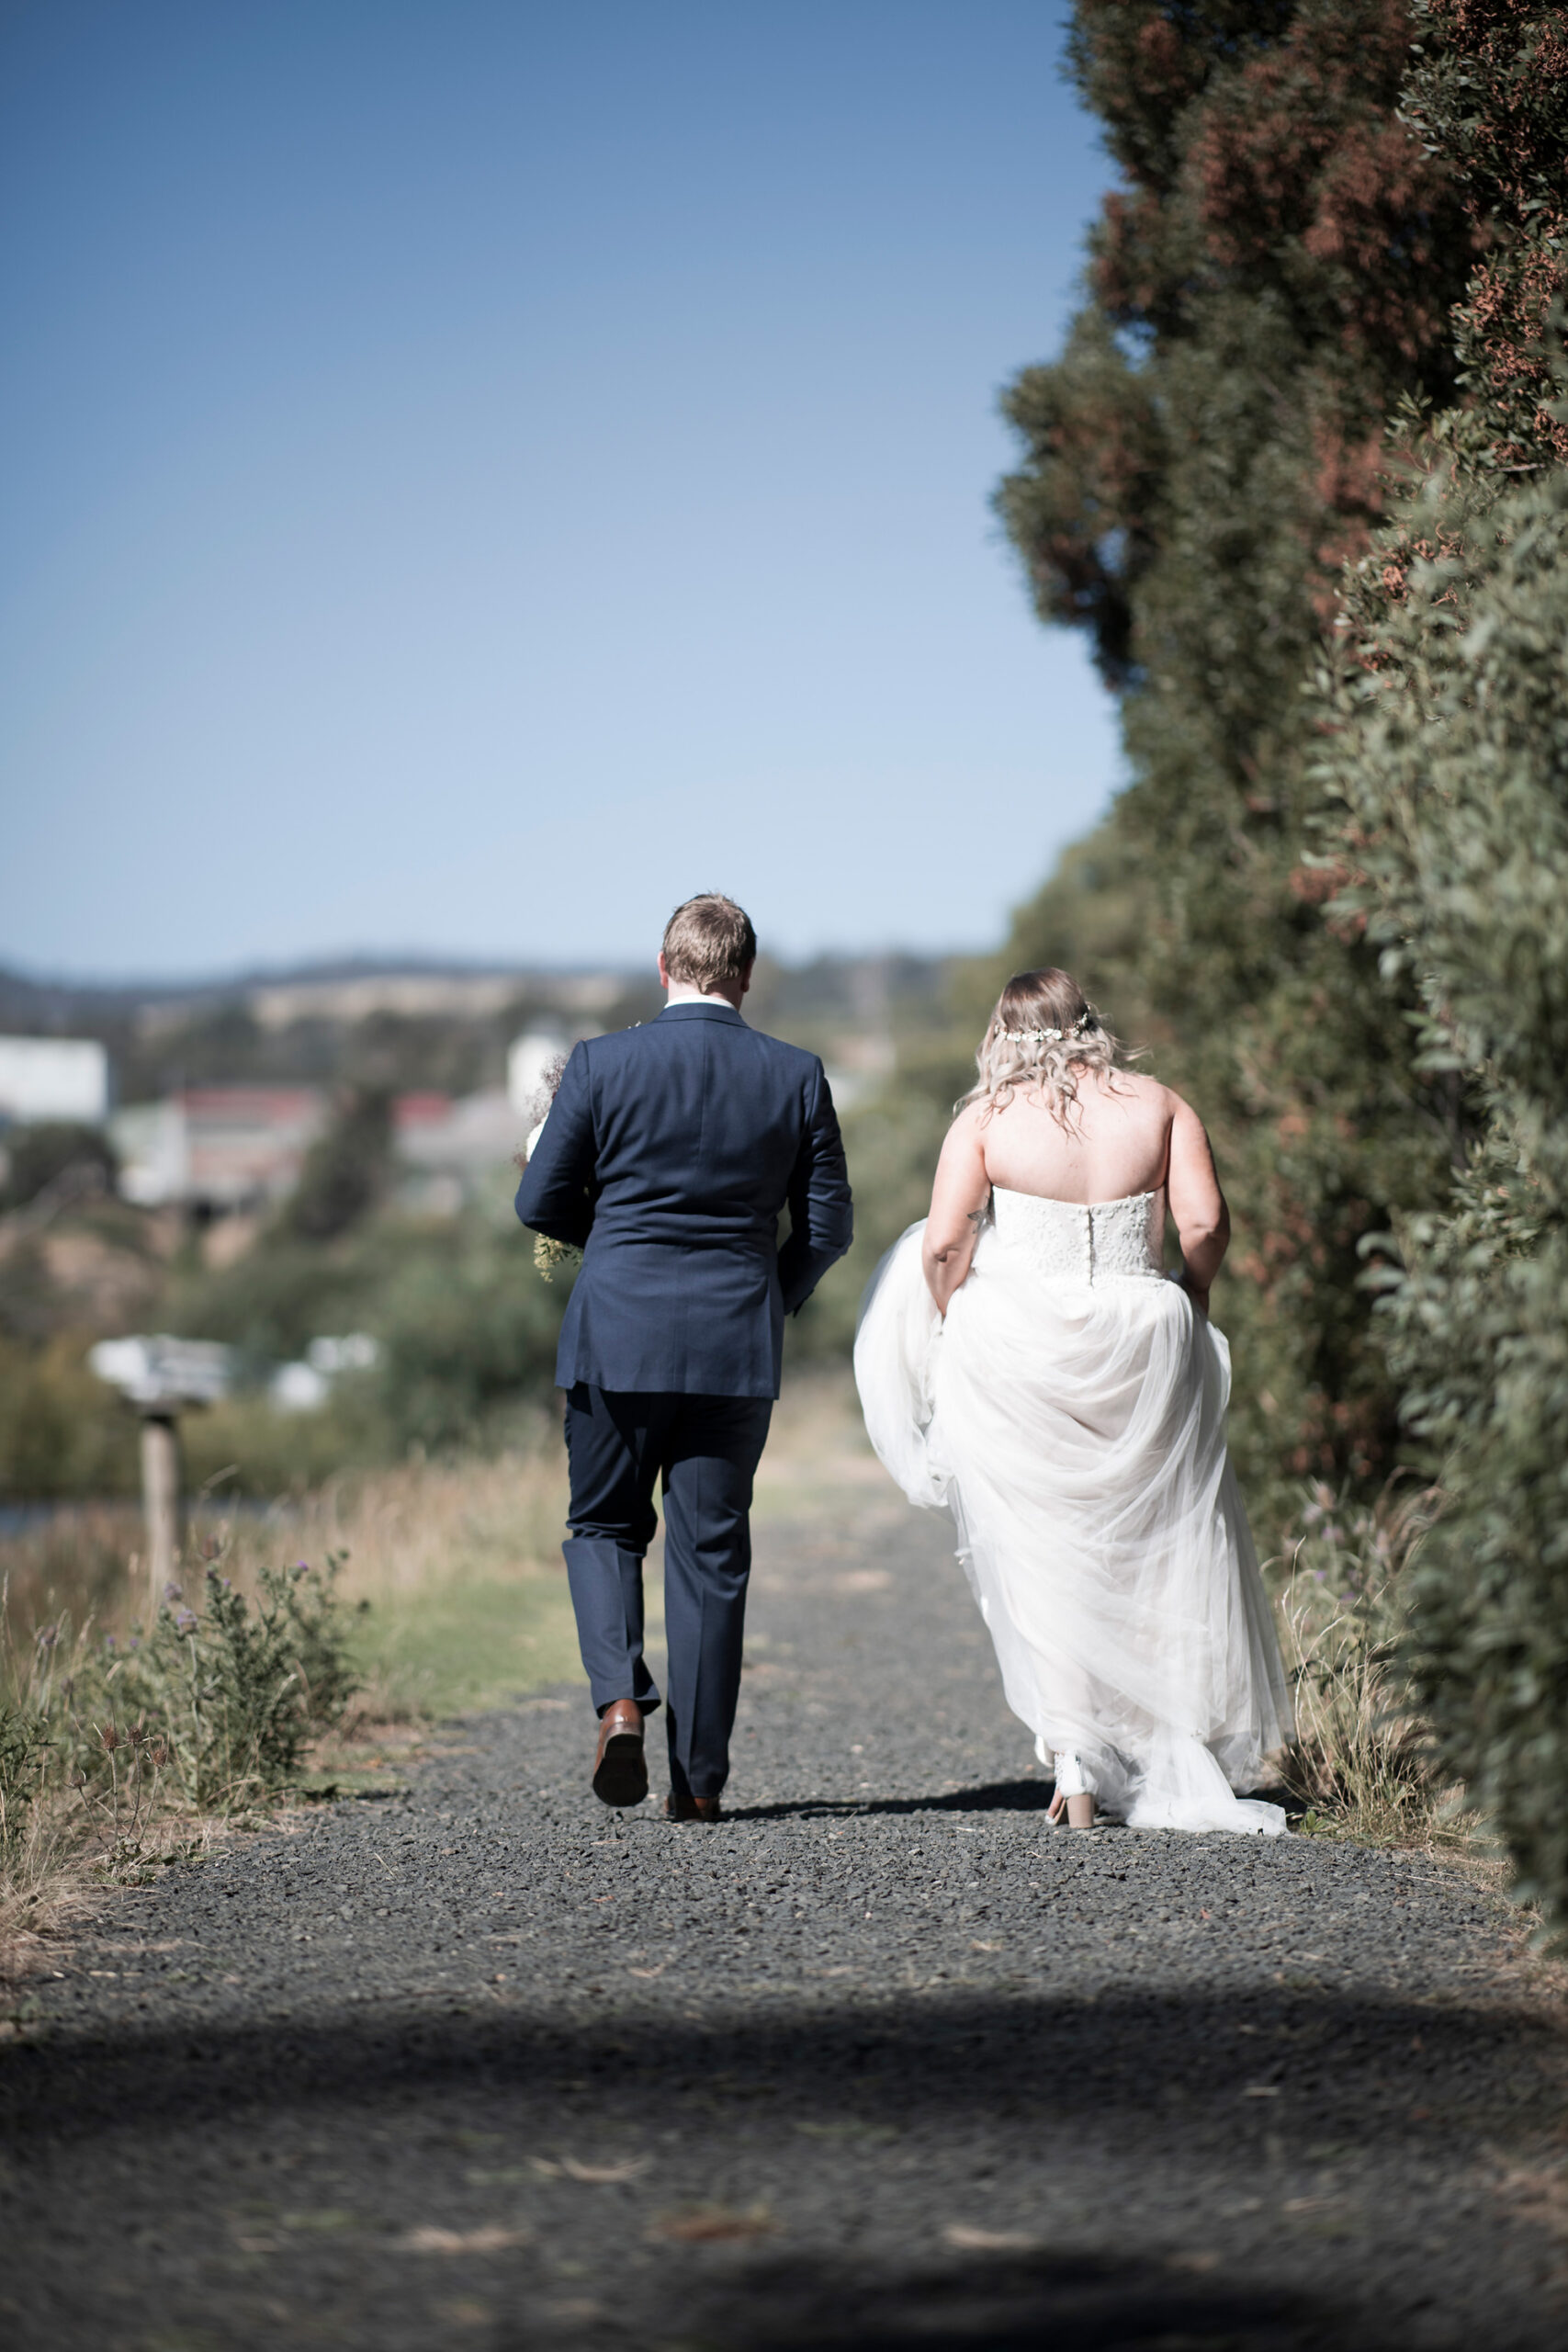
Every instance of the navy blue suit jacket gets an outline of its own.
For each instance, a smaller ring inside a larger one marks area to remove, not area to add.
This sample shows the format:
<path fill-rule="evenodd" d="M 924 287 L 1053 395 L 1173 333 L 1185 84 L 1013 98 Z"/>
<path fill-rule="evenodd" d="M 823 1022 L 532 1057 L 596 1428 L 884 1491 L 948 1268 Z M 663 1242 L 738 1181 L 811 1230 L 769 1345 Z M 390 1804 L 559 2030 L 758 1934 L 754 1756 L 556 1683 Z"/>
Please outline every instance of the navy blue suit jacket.
<path fill-rule="evenodd" d="M 773 1397 L 779 1393 L 784 1315 L 797 1308 L 852 1239 L 851 1197 L 836 1114 L 819 1057 L 750 1029 L 728 1002 L 706 1001 L 671 1004 L 652 1023 L 577 1045 L 516 1196 L 517 1214 L 526 1227 L 584 1250 L 560 1336 L 556 1376 L 564 1388 L 584 1381 L 608 1389 Z M 777 1219 L 787 1205 L 792 1229 L 780 1250 Z"/>

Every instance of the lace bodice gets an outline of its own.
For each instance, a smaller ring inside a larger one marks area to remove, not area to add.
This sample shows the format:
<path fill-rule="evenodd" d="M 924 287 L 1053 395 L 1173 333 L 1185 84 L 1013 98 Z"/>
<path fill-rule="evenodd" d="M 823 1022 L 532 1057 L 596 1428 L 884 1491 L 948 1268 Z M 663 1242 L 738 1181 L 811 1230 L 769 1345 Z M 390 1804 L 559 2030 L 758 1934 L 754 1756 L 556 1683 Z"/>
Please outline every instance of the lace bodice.
<path fill-rule="evenodd" d="M 1113 1280 L 1149 1280 L 1162 1277 L 1164 1189 L 1087 1206 L 996 1187 L 992 1193 L 992 1209 L 998 1238 L 1007 1248 L 1025 1254 L 1034 1273 L 1044 1278 L 1100 1283 Z"/>

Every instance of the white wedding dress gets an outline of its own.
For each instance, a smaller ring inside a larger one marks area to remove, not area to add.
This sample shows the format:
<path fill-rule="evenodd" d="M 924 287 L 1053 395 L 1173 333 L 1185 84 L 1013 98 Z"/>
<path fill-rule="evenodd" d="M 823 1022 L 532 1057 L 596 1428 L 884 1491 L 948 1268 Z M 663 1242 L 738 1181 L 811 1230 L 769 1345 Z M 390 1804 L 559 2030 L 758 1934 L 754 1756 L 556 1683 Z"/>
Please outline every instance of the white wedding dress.
<path fill-rule="evenodd" d="M 1102 1810 L 1137 1827 L 1280 1833 L 1282 1809 L 1234 1793 L 1258 1784 L 1265 1756 L 1287 1736 L 1290 1706 L 1269 1609 L 1224 1440 L 1230 1376 L 1227 1342 L 1161 1269 L 1164 1191 L 1086 1207 L 996 1188 L 968 1276 L 940 1319 L 921 1274 L 922 1222 L 910 1227 L 877 1268 L 862 1307 L 854 1366 L 868 1432 L 880 1458 L 912 1502 L 952 1510 L 964 1566 L 994 1644 L 1009 1705 L 1032 1732 L 1041 1761 L 1059 1760 L 1058 1783 L 1091 1788 Z"/>

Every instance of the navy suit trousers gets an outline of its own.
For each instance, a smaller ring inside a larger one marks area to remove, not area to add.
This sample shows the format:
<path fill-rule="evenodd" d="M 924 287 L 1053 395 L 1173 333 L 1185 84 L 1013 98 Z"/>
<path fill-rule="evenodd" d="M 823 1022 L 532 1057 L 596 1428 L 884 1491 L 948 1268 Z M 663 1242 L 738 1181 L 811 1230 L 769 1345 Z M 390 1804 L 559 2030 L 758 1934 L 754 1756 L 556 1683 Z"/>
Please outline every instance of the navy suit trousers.
<path fill-rule="evenodd" d="M 643 1557 L 658 1525 L 652 1489 L 661 1483 L 665 1519 L 665 1626 L 668 1655 L 667 1729 L 674 1792 L 716 1797 L 728 1780 L 729 1740 L 739 1699 L 746 1595 L 750 1562 L 749 1516 L 754 1475 L 766 1441 L 772 1398 L 649 1391 L 611 1391 L 581 1382 L 567 1391 L 565 1428 L 570 1474 L 570 1541 L 563 1546 L 584 1666 L 597 1710 L 629 1696 L 649 1712 L 661 1702 L 643 1657 Z"/>

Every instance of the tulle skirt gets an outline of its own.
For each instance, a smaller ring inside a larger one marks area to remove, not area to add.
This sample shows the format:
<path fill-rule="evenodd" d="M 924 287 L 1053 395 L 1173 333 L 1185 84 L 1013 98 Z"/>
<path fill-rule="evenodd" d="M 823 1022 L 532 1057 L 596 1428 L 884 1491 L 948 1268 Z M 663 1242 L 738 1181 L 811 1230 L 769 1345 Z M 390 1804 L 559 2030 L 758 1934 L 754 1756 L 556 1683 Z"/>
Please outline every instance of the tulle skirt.
<path fill-rule="evenodd" d="M 878 1454 L 912 1502 L 950 1508 L 958 1531 L 958 1553 L 994 1645 L 1009 1705 L 1033 1734 L 1039 1757 L 1077 1754 L 1103 1810 L 1134 1826 L 1277 1833 L 1286 1826 L 1281 1808 L 1235 1794 L 1259 1783 L 1267 1754 L 1285 1739 L 1291 1712 L 1272 1619 L 1224 1440 L 1231 1371 L 1226 1341 L 1176 1283 L 1152 1277 L 1096 1282 L 1045 1278 L 991 1227 L 983 1228 L 972 1272 L 940 1320 L 919 1267 L 922 1224 L 910 1227 L 879 1266 L 862 1309 L 854 1366 L 869 1435 Z"/>

